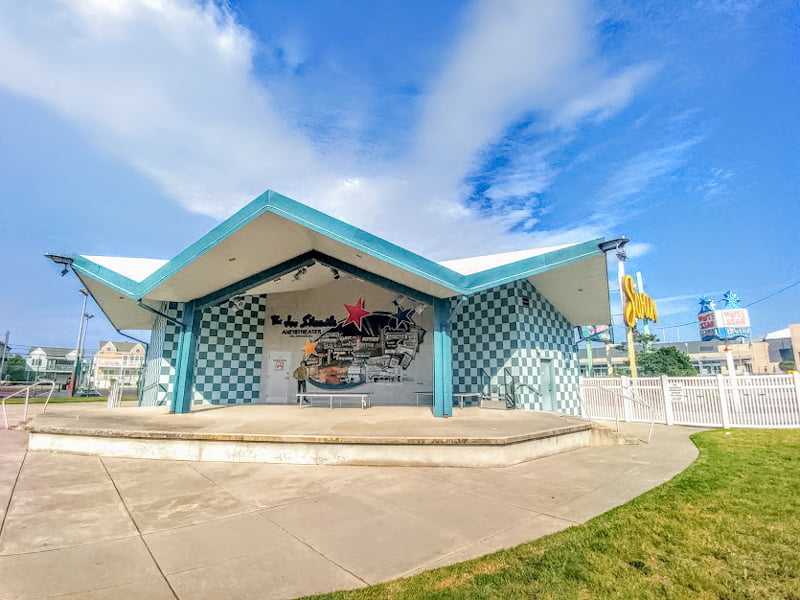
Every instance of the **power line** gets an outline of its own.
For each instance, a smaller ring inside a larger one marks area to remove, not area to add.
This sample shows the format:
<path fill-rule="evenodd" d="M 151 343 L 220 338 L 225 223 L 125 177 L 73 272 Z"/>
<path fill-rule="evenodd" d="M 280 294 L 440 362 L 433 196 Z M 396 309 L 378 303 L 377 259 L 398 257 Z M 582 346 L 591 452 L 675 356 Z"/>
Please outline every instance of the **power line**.
<path fill-rule="evenodd" d="M 763 301 L 773 297 L 794 287 L 800 284 L 800 280 L 797 281 L 782 288 L 776 291 L 754 301 L 742 307 L 744 308 L 748 308 Z M 666 329 L 677 328 L 685 326 L 694 325 L 699 322 L 696 320 L 694 321 L 678 325 L 659 327 L 659 329 Z"/>

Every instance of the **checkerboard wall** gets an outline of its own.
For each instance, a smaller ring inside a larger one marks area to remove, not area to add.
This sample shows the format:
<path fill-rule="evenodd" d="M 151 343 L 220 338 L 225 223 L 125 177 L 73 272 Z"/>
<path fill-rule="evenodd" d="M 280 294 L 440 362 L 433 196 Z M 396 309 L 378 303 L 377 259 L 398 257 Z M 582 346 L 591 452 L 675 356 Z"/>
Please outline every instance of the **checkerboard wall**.
<path fill-rule="evenodd" d="M 578 363 L 573 344 L 573 326 L 526 279 L 494 288 L 470 297 L 464 302 L 452 300 L 453 316 L 452 328 L 454 389 L 455 393 L 482 391 L 483 381 L 481 374 L 482 368 L 491 378 L 491 385 L 495 387 L 501 382 L 504 368 L 521 384 L 528 384 L 538 389 L 540 382 L 539 370 L 542 359 L 550 359 L 553 364 L 555 409 L 578 415 Z M 520 408 L 535 410 L 543 408 L 538 396 L 528 388 L 520 387 L 517 391 L 517 403 Z M 529 298 L 529 306 L 522 305 L 523 298 Z"/>
<path fill-rule="evenodd" d="M 167 401 L 167 394 L 166 389 L 162 389 L 155 385 L 151 385 L 159 382 L 162 366 L 165 362 L 163 355 L 163 349 L 165 329 L 168 320 L 161 316 L 157 316 L 155 320 L 147 349 L 144 383 L 144 391 L 141 403 L 142 406 L 153 406 L 165 404 Z M 159 309 L 163 311 L 166 308 L 162 305 Z"/>
<path fill-rule="evenodd" d="M 249 296 L 242 299 L 242 306 L 228 302 L 203 310 L 196 348 L 194 375 L 193 403 L 231 404 L 256 402 L 260 392 L 265 306 L 265 297 Z M 157 375 L 159 385 L 143 399 L 143 404 L 165 404 L 173 395 L 175 379 L 175 366 L 180 331 L 178 326 L 162 317 L 157 317 L 151 340 L 152 360 L 158 364 L 158 368 L 148 368 L 147 387 Z M 160 310 L 170 317 L 179 320 L 183 317 L 180 303 L 165 303 Z M 160 360 L 155 359 L 160 353 Z"/>
<path fill-rule="evenodd" d="M 232 404 L 251 403 L 258 400 L 260 388 L 265 316 L 265 298 L 257 296 L 247 296 L 238 303 L 226 302 L 205 310 L 201 322 L 196 351 L 194 376 L 195 380 L 193 403 Z"/>

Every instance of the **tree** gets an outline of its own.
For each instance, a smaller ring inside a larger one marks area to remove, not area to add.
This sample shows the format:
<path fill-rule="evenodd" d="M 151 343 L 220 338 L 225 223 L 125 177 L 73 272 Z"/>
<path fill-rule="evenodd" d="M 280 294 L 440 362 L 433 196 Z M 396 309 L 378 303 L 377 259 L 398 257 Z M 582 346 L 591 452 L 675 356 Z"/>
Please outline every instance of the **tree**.
<path fill-rule="evenodd" d="M 788 372 L 791 370 L 796 370 L 796 363 L 793 361 L 781 361 L 778 366 L 780 370 L 784 372 Z"/>
<path fill-rule="evenodd" d="M 697 372 L 690 362 L 689 356 L 679 351 L 673 347 L 662 347 L 655 351 L 651 352 L 642 352 L 637 354 L 638 371 L 641 376 L 656 376 L 664 374 L 670 376 L 696 376 Z"/>
<path fill-rule="evenodd" d="M 22 356 L 16 355 L 10 355 L 6 363 L 6 380 L 17 382 L 20 381 L 25 381 L 25 360 Z"/>
<path fill-rule="evenodd" d="M 638 328 L 634 328 L 633 333 L 634 347 L 640 347 L 642 352 L 649 352 L 653 343 L 657 342 L 658 338 L 657 335 L 644 333 L 639 331 Z M 616 349 L 622 351 L 627 351 L 627 343 L 623 342 L 615 346 Z"/>

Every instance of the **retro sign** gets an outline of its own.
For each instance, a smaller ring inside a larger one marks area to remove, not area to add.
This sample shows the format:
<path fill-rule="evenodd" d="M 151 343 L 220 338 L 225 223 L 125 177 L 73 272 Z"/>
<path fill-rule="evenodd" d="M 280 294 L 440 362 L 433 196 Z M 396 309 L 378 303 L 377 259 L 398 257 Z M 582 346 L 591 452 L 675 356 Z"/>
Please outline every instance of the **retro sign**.
<path fill-rule="evenodd" d="M 655 301 L 645 293 L 640 293 L 636 291 L 636 287 L 632 276 L 628 275 L 622 279 L 622 287 L 625 301 L 623 310 L 625 324 L 629 327 L 634 327 L 638 319 L 645 319 L 656 322 L 658 321 L 657 309 Z"/>
<path fill-rule="evenodd" d="M 707 296 L 703 296 L 700 301 L 701 308 L 698 314 L 698 321 L 701 340 L 708 341 L 713 339 L 728 340 L 751 336 L 749 314 L 747 310 L 739 306 L 739 299 L 737 295 L 729 291 L 723 297 L 727 307 L 723 309 L 716 309 L 713 302 Z"/>
<path fill-rule="evenodd" d="M 613 343 L 613 329 L 608 325 L 597 325 L 593 326 L 578 326 L 578 331 L 579 341 L 592 340 L 590 341 L 606 342 Z"/>

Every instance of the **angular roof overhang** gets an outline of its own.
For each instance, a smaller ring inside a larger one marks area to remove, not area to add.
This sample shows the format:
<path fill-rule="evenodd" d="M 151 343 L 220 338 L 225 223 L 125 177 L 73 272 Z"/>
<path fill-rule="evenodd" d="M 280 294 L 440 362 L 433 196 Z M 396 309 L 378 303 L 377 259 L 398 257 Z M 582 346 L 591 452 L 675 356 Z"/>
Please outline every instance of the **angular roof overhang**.
<path fill-rule="evenodd" d="M 75 255 L 71 266 L 116 329 L 151 329 L 156 310 L 162 301 L 196 301 L 204 307 L 242 293 L 276 293 L 305 289 L 330 282 L 330 269 L 391 288 L 423 301 L 472 294 L 510 282 L 526 278 L 574 324 L 603 324 L 611 321 L 605 257 L 598 245 L 599 240 L 552 248 L 484 257 L 465 265 L 462 260 L 439 264 L 274 192 L 267 191 L 169 261 Z M 290 276 L 305 266 L 306 272 L 299 278 Z M 310 269 L 314 265 L 327 267 Z"/>

